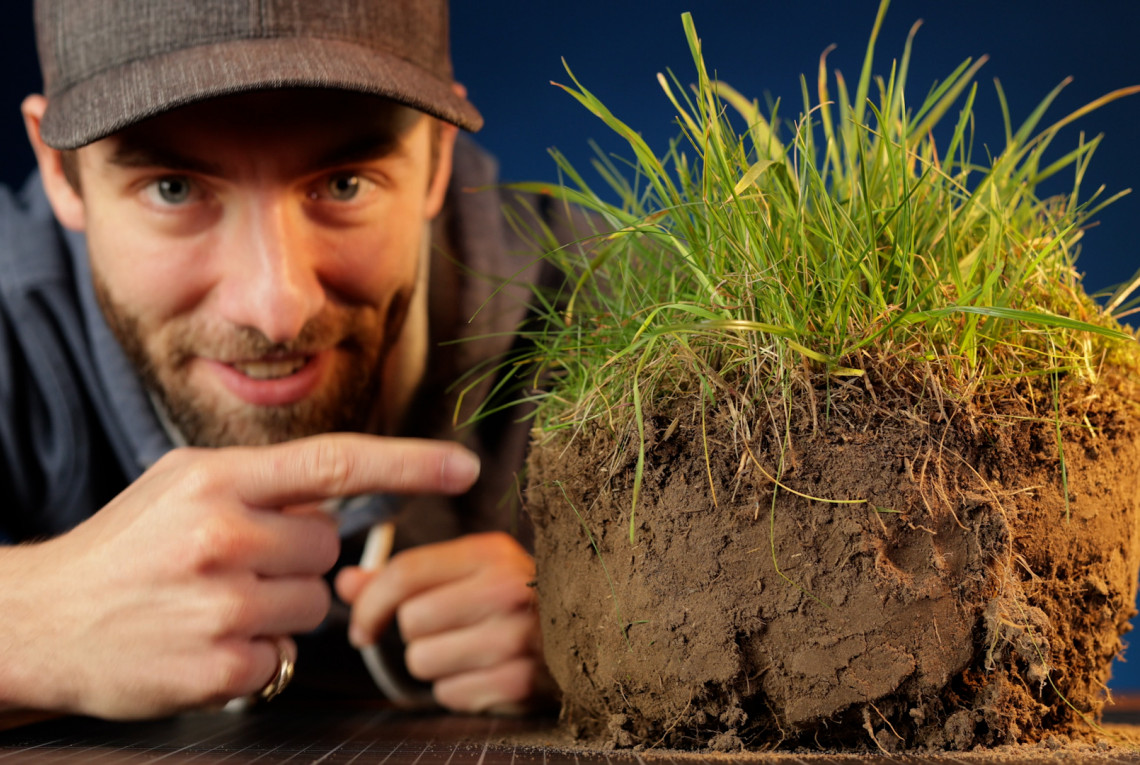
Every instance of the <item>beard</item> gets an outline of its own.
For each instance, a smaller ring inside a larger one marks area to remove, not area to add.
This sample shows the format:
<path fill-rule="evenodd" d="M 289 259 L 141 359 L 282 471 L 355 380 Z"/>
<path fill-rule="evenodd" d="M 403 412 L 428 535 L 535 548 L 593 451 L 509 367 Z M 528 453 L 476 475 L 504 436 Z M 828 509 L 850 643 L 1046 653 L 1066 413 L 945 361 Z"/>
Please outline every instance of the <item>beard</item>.
<path fill-rule="evenodd" d="M 168 418 L 190 446 L 210 447 L 266 445 L 328 432 L 370 432 L 376 425 L 383 393 L 383 372 L 386 360 L 399 337 L 406 318 L 412 287 L 395 292 L 385 307 L 349 306 L 328 302 L 323 311 L 308 322 L 295 339 L 281 343 L 272 342 L 261 332 L 251 327 L 212 325 L 190 319 L 175 319 L 155 330 L 145 327 L 136 315 L 113 299 L 107 285 L 95 274 L 93 278 L 96 296 L 107 323 L 150 394 L 156 397 Z M 335 349 L 330 378 L 310 396 L 293 404 L 260 407 L 191 385 L 189 372 L 192 362 L 199 357 L 218 359 L 251 359 L 294 354 L 309 355 L 325 349 Z"/>

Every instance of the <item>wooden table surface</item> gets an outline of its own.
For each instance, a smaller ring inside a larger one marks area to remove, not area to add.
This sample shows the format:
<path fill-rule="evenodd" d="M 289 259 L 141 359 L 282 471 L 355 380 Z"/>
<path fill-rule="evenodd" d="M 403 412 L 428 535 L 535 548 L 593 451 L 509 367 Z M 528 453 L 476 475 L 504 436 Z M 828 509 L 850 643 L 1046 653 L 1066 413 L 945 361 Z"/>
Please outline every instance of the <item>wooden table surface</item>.
<path fill-rule="evenodd" d="M 671 752 L 572 752 L 542 746 L 544 735 L 554 730 L 554 720 L 401 713 L 379 705 L 272 706 L 241 712 L 197 713 L 154 722 L 115 723 L 72 717 L 33 721 L 0 732 L 0 765 L 44 765 L 48 763 L 90 763 L 101 765 L 160 763 L 174 765 L 193 762 L 197 765 L 291 762 L 295 763 L 411 765 L 655 765 L 690 764 L 693 756 Z M 1140 754 L 1117 749 L 1106 752 L 1052 752 L 1045 748 L 1033 748 L 1024 756 L 984 757 L 975 753 L 898 757 L 851 755 L 717 755 L 712 762 L 825 762 L 841 765 L 860 763 L 938 763 L 1034 761 L 1041 762 L 1140 762 Z M 1140 705 L 1127 700 L 1106 716 L 1107 723 L 1140 724 Z M 525 745 L 510 743 L 521 740 L 532 742 Z"/>

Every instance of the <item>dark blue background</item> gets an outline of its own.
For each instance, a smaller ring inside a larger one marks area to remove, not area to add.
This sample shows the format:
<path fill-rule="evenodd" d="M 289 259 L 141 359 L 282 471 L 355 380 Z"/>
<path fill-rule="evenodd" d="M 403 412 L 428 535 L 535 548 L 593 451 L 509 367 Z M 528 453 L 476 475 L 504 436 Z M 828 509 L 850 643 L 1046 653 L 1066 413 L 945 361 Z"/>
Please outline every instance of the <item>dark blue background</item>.
<path fill-rule="evenodd" d="M 503 176 L 509 180 L 553 180 L 557 173 L 545 150 L 555 145 L 586 171 L 591 153 L 586 141 L 596 138 L 607 149 L 620 150 L 603 126 L 549 81 L 568 82 L 559 57 L 564 57 L 582 82 L 601 97 L 619 117 L 643 132 L 653 147 L 663 148 L 676 131 L 671 108 L 656 84 L 655 73 L 671 68 L 683 82 L 691 81 L 692 65 L 681 29 L 680 13 L 692 10 L 709 68 L 749 97 L 781 97 L 785 117 L 799 113 L 799 74 L 804 73 L 813 84 L 819 55 L 832 42 L 839 46 L 829 57 L 829 68 L 840 68 L 854 90 L 877 5 L 876 0 L 757 1 L 753 0 L 544 0 L 452 0 L 453 55 L 457 74 L 488 121 L 478 139 L 500 157 Z M 1075 77 L 1049 112 L 1046 125 L 1110 90 L 1140 83 L 1140 1 L 1129 0 L 895 0 L 881 32 L 876 70 L 887 76 L 891 59 L 899 57 L 911 23 L 923 18 L 911 64 L 909 101 L 916 105 L 934 81 L 945 78 L 965 57 L 991 56 L 979 76 L 978 140 L 999 152 L 1004 131 L 991 79 L 1001 79 L 1016 124 L 1065 76 Z M 5 146 L 0 181 L 18 184 L 32 164 L 17 109 L 21 97 L 39 87 L 31 37 L 30 3 L 9 1 L 1 34 L 0 61 L 6 74 L 0 86 L 0 138 Z M 1115 103 L 1067 128 L 1054 144 L 1057 157 L 1077 144 L 1079 131 L 1106 136 L 1087 174 L 1085 194 L 1104 183 L 1109 193 L 1140 185 L 1140 95 Z M 1124 198 L 1099 215 L 1100 225 L 1087 232 L 1079 266 L 1091 291 L 1124 281 L 1140 268 L 1136 226 L 1140 214 L 1140 193 Z M 1114 689 L 1140 689 L 1140 663 L 1117 665 Z M 1068 174 L 1052 187 L 1061 193 L 1072 180 Z"/>
<path fill-rule="evenodd" d="M 479 139 L 501 158 L 504 177 L 512 180 L 556 177 L 544 150 L 555 145 L 588 171 L 588 138 L 608 139 L 606 128 L 549 81 L 569 82 L 559 58 L 564 57 L 581 82 L 596 93 L 622 120 L 642 131 L 653 147 L 662 149 L 675 133 L 672 108 L 656 84 L 655 73 L 671 69 L 687 84 L 694 72 L 680 23 L 681 12 L 692 10 L 709 68 L 746 95 L 764 100 L 766 92 L 782 99 L 781 114 L 794 117 L 800 110 L 799 74 L 806 73 L 813 92 L 819 54 L 831 43 L 839 45 L 827 62 L 843 72 L 853 93 L 877 6 L 876 0 L 815 0 L 811 2 L 582 0 L 540 3 L 452 1 L 453 50 L 457 75 L 488 119 Z M 925 21 L 916 38 L 910 77 L 910 103 L 917 105 L 935 80 L 944 79 L 964 58 L 991 55 L 979 75 L 978 137 L 997 153 L 1005 142 L 1002 120 L 992 80 L 999 77 L 1008 97 L 1014 122 L 1019 123 L 1055 85 L 1068 76 L 1075 77 L 1048 114 L 1047 125 L 1110 90 L 1140 83 L 1140 2 L 1028 0 L 896 0 L 888 12 L 878 43 L 876 71 L 889 76 L 891 60 L 900 56 L 909 27 L 919 18 Z M 1111 192 L 1140 184 L 1140 95 L 1107 107 L 1060 134 L 1056 147 L 1075 148 L 1080 129 L 1090 136 L 1107 133 L 1084 183 L 1086 194 L 1103 182 Z M 1130 222 L 1140 217 L 1140 193 L 1122 200 L 1099 216 L 1100 226 L 1088 232 L 1081 265 L 1092 291 L 1127 280 L 1140 266 L 1140 254 Z M 1056 182 L 1059 192 L 1071 184 L 1071 173 Z"/>

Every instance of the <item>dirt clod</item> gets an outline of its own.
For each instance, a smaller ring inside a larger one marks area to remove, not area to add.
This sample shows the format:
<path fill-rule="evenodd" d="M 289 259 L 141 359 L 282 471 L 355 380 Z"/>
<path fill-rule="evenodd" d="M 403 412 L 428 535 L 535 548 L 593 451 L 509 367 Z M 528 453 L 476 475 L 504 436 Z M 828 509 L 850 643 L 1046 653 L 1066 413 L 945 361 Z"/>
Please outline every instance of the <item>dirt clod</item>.
<path fill-rule="evenodd" d="M 966 404 L 876 382 L 874 398 L 850 386 L 813 411 L 792 409 L 787 419 L 709 409 L 702 424 L 699 401 L 678 399 L 647 415 L 646 460 L 640 498 L 630 521 L 638 436 L 599 428 L 542 441 L 532 451 L 527 501 L 537 529 L 538 585 L 547 661 L 564 694 L 563 719 L 599 745 L 729 750 L 783 747 L 829 747 L 870 751 L 924 748 L 960 750 L 1081 737 L 1103 706 L 1109 667 L 1132 615 L 1140 553 L 1140 394 L 1131 380 L 1108 377 L 1095 391 L 1074 382 L 1063 391 L 1064 472 L 1059 465 L 1052 399 L 1024 387 Z"/>

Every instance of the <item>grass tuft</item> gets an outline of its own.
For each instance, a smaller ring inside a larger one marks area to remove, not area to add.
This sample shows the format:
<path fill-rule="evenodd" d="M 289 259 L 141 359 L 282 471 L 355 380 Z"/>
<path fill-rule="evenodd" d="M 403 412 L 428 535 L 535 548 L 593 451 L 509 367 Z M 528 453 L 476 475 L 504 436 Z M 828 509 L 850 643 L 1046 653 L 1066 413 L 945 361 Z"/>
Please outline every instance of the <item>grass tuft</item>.
<path fill-rule="evenodd" d="M 1101 188 L 1087 194 L 1082 181 L 1099 140 L 1079 136 L 1074 147 L 1054 159 L 1060 131 L 1091 110 L 1140 90 L 1140 86 L 1114 91 L 1041 128 L 1062 82 L 1018 125 L 1011 118 L 1000 83 L 995 86 L 1005 120 L 1005 147 L 986 162 L 976 157 L 972 142 L 978 71 L 986 59 L 966 60 L 918 101 L 909 100 L 907 79 L 917 23 L 886 78 L 872 74 L 878 33 L 888 2 L 882 0 L 853 98 L 842 75 L 826 73 L 826 50 L 820 57 L 814 89 L 801 77 L 802 107 L 792 122 L 710 77 L 692 16 L 681 17 L 695 68 L 695 83 L 687 88 L 671 73 L 657 78 L 665 96 L 676 109 L 680 135 L 660 154 L 565 68 L 572 84 L 560 86 L 628 144 L 630 154 L 621 160 L 598 152 L 593 163 L 598 190 L 555 149 L 563 184 L 518 184 L 522 191 L 546 193 L 589 212 L 594 228 L 573 245 L 558 247 L 531 230 L 569 280 L 563 292 L 538 298 L 546 319 L 526 329 L 528 351 L 506 363 L 515 384 L 540 388 L 526 397 L 537 402 L 536 425 L 543 433 L 598 424 L 626 433 L 636 428 L 640 444 L 629 525 L 631 540 L 645 457 L 644 417 L 672 396 L 700 394 L 702 407 L 730 398 L 735 412 L 747 413 L 772 396 L 787 395 L 806 378 L 842 381 L 876 369 L 910 367 L 935 380 L 940 395 L 967 397 L 989 386 L 1018 382 L 1055 387 L 1069 375 L 1093 380 L 1106 363 L 1140 368 L 1140 344 L 1121 320 L 1140 311 L 1140 272 L 1100 304 L 1086 294 L 1075 266 L 1084 229 L 1095 213 L 1128 191 L 1105 199 Z M 1062 172 L 1073 175 L 1068 193 L 1042 199 L 1038 185 Z"/>

